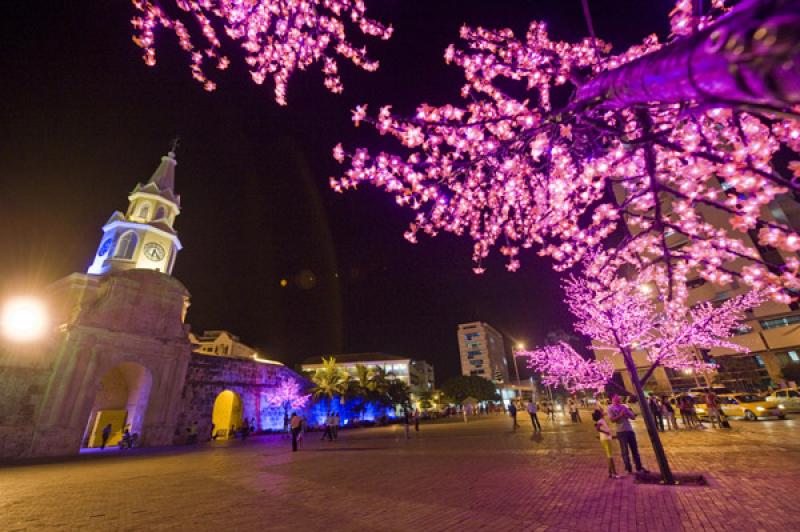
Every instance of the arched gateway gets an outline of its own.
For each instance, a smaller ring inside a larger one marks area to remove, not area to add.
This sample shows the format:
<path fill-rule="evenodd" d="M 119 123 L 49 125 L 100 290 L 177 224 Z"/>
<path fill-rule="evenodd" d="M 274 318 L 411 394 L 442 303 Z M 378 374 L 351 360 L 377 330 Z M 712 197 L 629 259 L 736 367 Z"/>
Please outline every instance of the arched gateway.
<path fill-rule="evenodd" d="M 131 362 L 123 362 L 106 372 L 100 380 L 83 437 L 82 447 L 97 447 L 101 445 L 103 428 L 111 424 L 111 436 L 106 445 L 115 445 L 122 437 L 124 428 L 128 427 L 130 433 L 143 437 L 143 426 L 152 384 L 152 375 L 144 366 Z"/>

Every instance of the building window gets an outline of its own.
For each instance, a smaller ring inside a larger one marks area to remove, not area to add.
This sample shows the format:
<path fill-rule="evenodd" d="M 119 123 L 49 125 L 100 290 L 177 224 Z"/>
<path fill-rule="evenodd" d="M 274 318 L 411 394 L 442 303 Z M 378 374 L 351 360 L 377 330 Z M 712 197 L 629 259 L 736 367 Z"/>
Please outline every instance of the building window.
<path fill-rule="evenodd" d="M 155 219 L 157 220 L 165 218 L 166 212 L 163 206 L 159 206 L 159 207 L 156 212 Z"/>
<path fill-rule="evenodd" d="M 791 350 L 789 351 L 788 352 L 789 358 L 794 362 L 798 362 L 800 361 L 800 357 L 796 351 L 792 350 Z"/>
<path fill-rule="evenodd" d="M 754 357 L 757 363 L 760 367 L 765 367 L 765 363 L 763 359 L 760 355 L 755 355 Z"/>
<path fill-rule="evenodd" d="M 139 208 L 139 210 L 138 217 L 147 220 L 150 210 L 150 204 L 148 203 L 143 203 Z"/>
<path fill-rule="evenodd" d="M 764 320 L 760 320 L 761 328 L 766 329 L 778 328 L 788 326 L 794 324 L 800 323 L 800 315 L 795 315 L 793 316 L 788 316 L 776 319 Z"/>
<path fill-rule="evenodd" d="M 127 231 L 120 239 L 116 250 L 115 257 L 125 259 L 132 259 L 138 240 L 136 233 L 132 231 Z"/>

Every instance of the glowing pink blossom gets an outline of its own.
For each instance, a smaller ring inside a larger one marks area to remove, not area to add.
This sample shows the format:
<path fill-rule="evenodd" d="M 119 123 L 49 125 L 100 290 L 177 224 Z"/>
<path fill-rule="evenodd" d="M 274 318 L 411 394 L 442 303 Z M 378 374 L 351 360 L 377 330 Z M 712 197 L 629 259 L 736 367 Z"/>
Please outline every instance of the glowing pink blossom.
<path fill-rule="evenodd" d="M 392 29 L 366 17 L 366 6 L 361 0 L 174 0 L 174 4 L 184 13 L 185 24 L 179 16 L 170 15 L 153 0 L 132 0 L 135 7 L 142 14 L 130 20 L 135 30 L 133 41 L 144 50 L 143 59 L 148 66 L 156 65 L 155 32 L 159 26 L 174 33 L 178 39 L 179 46 L 190 55 L 190 67 L 193 77 L 209 91 L 215 90 L 216 85 L 206 74 L 206 60 L 220 70 L 228 69 L 231 60 L 221 52 L 222 44 L 216 28 L 222 27 L 228 39 L 239 43 L 246 54 L 245 59 L 253 81 L 260 85 L 271 75 L 275 88 L 275 100 L 282 105 L 286 105 L 286 89 L 289 78 L 297 70 L 304 70 L 314 63 L 321 62 L 325 87 L 336 94 L 343 90 L 337 56 L 348 60 L 364 70 L 375 71 L 379 63 L 367 57 L 365 48 L 356 48 L 347 38 L 346 25 L 355 26 L 362 34 L 388 39 L 392 33 Z M 202 35 L 203 43 L 195 41 L 187 28 L 187 24 L 196 27 Z"/>
<path fill-rule="evenodd" d="M 277 387 L 267 392 L 266 397 L 268 404 L 286 409 L 292 408 L 295 409 L 301 409 L 305 407 L 310 399 L 311 394 L 302 394 L 300 385 L 296 380 L 289 378 L 283 378 Z"/>
<path fill-rule="evenodd" d="M 800 247 L 800 236 L 786 221 L 773 215 L 775 202 L 792 191 L 800 193 L 799 162 L 782 165 L 775 157 L 779 150 L 796 159 L 800 146 L 797 71 L 780 66 L 800 63 L 791 35 L 800 31 L 800 15 L 787 3 L 776 12 L 749 1 L 722 18 L 725 1 L 715 0 L 705 17 L 693 17 L 689 0 L 680 0 L 672 16 L 673 41 L 661 43 L 654 35 L 618 55 L 602 40 L 587 38 L 575 43 L 551 40 L 544 23 L 533 21 L 523 39 L 507 29 L 461 28 L 465 49 L 448 46 L 444 59 L 464 71 L 463 104 L 419 105 L 411 118 L 397 115 L 386 105 L 372 118 L 362 106 L 353 113 L 355 123 L 368 122 L 381 134 L 393 135 L 407 150 L 407 155 L 337 147 L 335 157 L 350 164 L 342 176 L 330 180 L 338 192 L 366 183 L 385 189 L 417 214 L 404 236 L 415 243 L 420 232 L 433 236 L 443 231 L 472 238 L 476 274 L 485 270 L 484 260 L 493 248 L 498 248 L 512 271 L 519 269 L 521 252 L 534 246 L 562 271 L 591 256 L 590 275 L 601 276 L 633 266 L 643 271 L 666 265 L 670 292 L 697 276 L 723 286 L 738 278 L 785 304 L 792 289 L 800 289 L 800 261 L 793 255 Z M 745 34 L 750 40 L 716 53 L 710 47 Z M 697 57 L 720 69 L 709 71 L 687 68 Z M 613 248 L 596 251 L 612 235 L 622 236 Z M 574 88 L 570 101 L 555 100 L 554 88 L 563 94 Z M 522 83 L 523 97 L 507 91 L 505 86 Z M 759 253 L 757 246 L 771 248 L 769 253 Z M 686 40 L 701 31 L 700 39 Z"/>

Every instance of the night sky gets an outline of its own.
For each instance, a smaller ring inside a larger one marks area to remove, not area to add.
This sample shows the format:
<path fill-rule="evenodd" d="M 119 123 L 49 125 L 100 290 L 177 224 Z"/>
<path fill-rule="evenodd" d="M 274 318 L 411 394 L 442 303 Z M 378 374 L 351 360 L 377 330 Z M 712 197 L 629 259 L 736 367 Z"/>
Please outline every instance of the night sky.
<path fill-rule="evenodd" d="M 397 146 L 367 127 L 353 128 L 349 109 L 367 102 L 373 111 L 390 102 L 398 112 L 412 113 L 418 103 L 458 102 L 462 73 L 441 59 L 446 45 L 457 40 L 461 24 L 510 27 L 522 36 L 530 19 L 548 20 L 551 36 L 573 40 L 587 34 L 579 0 L 371 0 L 367 14 L 395 27 L 394 37 L 385 42 L 353 35 L 354 42 L 367 44 L 371 57 L 381 60 L 381 70 L 370 74 L 343 62 L 344 95 L 332 95 L 324 89 L 318 65 L 290 79 L 288 108 L 273 103 L 271 84 L 253 85 L 235 45 L 225 48 L 233 64 L 227 72 L 212 72 L 219 90 L 209 94 L 189 76 L 188 60 L 169 33 L 159 33 L 157 67 L 147 68 L 131 38 L 130 18 L 136 13 L 127 0 L 2 2 L 0 21 L 0 192 L 2 200 L 0 295 L 36 291 L 73 271 L 85 271 L 94 256 L 104 223 L 114 210 L 126 210 L 127 196 L 137 182 L 146 182 L 175 135 L 180 136 L 176 185 L 183 209 L 175 224 L 183 244 L 173 273 L 193 294 L 188 320 L 194 331 L 228 329 L 273 358 L 292 364 L 310 356 L 340 352 L 379 351 L 426 359 L 434 364 L 439 382 L 460 372 L 456 324 L 481 319 L 528 346 L 542 341 L 547 331 L 570 328 L 571 319 L 560 299 L 559 276 L 532 249 L 522 256 L 523 266 L 519 273 L 506 273 L 501 259 L 493 257 L 483 277 L 472 274 L 471 241 L 445 234 L 411 246 L 402 235 L 414 213 L 397 207 L 391 195 L 370 188 L 340 195 L 328 189 L 328 178 L 342 170 L 329 155 L 336 142 L 375 149 Z M 597 35 L 621 46 L 635 42 L 654 30 L 664 36 L 671 3 L 666 0 L 591 0 Z"/>

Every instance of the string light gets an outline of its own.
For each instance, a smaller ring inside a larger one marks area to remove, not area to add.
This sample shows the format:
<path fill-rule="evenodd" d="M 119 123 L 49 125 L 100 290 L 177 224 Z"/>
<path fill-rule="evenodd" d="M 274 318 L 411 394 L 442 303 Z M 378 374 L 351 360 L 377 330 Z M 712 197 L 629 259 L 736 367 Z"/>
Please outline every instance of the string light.
<path fill-rule="evenodd" d="M 245 59 L 253 81 L 260 86 L 270 75 L 273 79 L 275 99 L 280 105 L 286 105 L 287 82 L 295 70 L 304 70 L 314 63 L 321 62 L 325 87 L 335 94 L 343 91 L 337 56 L 348 60 L 366 71 L 375 71 L 380 63 L 368 58 L 365 48 L 357 48 L 347 38 L 346 25 L 354 26 L 365 35 L 390 39 L 393 29 L 366 17 L 366 6 L 362 0 L 175 0 L 174 4 L 185 14 L 186 23 L 179 17 L 170 15 L 155 2 L 150 0 L 132 0 L 133 5 L 142 14 L 130 20 L 134 30 L 133 41 L 144 50 L 143 59 L 148 66 L 156 65 L 156 30 L 160 27 L 175 34 L 182 49 L 189 54 L 191 74 L 208 91 L 216 90 L 216 83 L 206 75 L 206 63 L 210 63 L 220 70 L 228 69 L 231 60 L 222 53 L 222 43 L 216 27 L 223 26 L 226 37 L 238 43 L 246 53 Z M 204 40 L 201 45 L 194 39 L 186 24 L 198 26 Z"/>

